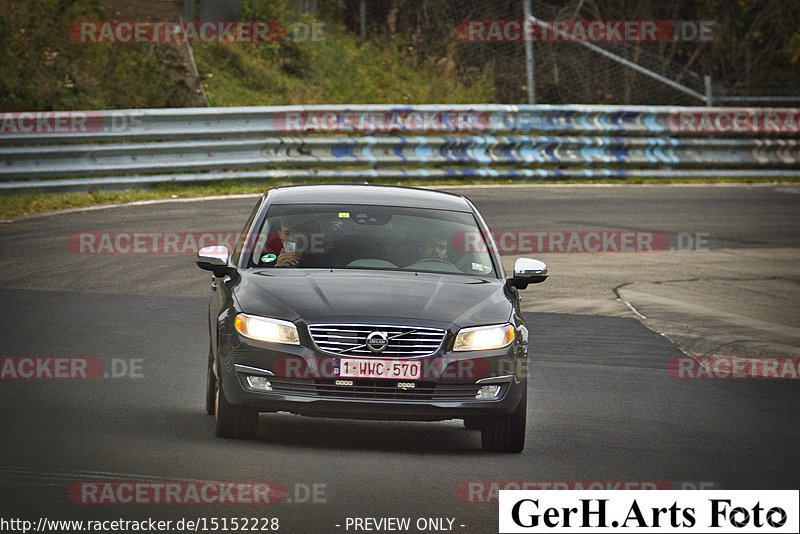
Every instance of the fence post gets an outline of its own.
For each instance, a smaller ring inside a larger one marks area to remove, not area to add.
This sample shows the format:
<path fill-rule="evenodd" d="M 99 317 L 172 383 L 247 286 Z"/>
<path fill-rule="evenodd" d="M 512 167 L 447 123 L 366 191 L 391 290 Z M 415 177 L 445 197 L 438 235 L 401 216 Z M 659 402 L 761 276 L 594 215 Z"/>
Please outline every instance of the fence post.
<path fill-rule="evenodd" d="M 533 53 L 533 43 L 530 39 L 525 39 L 526 68 L 527 72 L 527 80 L 528 104 L 536 104 L 535 89 L 535 65 Z M 525 24 L 532 19 L 532 0 L 523 0 L 523 9 Z M 525 35 L 525 31 L 523 29 L 523 35 Z"/>
<path fill-rule="evenodd" d="M 359 12 L 360 24 L 360 36 L 362 40 L 366 40 L 366 0 L 360 0 Z"/>

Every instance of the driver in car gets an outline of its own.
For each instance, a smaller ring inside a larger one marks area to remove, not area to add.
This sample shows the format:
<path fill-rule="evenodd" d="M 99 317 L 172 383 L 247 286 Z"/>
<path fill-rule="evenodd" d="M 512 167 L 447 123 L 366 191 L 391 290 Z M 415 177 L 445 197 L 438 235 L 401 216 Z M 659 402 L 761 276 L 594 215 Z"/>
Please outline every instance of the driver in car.
<path fill-rule="evenodd" d="M 420 251 L 421 251 L 421 259 L 430 259 L 428 258 L 447 260 L 448 246 L 448 241 L 445 237 L 437 236 L 429 236 L 423 240 Z"/>

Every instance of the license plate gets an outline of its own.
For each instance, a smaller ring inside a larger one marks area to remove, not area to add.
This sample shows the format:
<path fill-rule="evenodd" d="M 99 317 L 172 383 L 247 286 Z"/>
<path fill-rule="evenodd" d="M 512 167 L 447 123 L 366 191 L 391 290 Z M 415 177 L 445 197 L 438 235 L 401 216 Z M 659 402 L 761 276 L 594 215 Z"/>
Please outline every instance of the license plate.
<path fill-rule="evenodd" d="M 416 380 L 420 378 L 421 374 L 421 363 L 416 361 L 389 360 L 387 359 L 359 359 L 341 358 L 338 362 L 339 377 L 354 378 L 374 378 L 383 379 Z"/>

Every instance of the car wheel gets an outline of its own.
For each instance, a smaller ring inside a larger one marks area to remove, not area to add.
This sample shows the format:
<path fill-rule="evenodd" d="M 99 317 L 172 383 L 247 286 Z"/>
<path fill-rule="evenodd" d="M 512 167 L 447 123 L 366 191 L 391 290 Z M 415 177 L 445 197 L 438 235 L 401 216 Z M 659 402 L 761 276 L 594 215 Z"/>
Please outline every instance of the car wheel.
<path fill-rule="evenodd" d="M 517 407 L 511 414 L 500 416 L 494 416 L 487 419 L 485 424 L 481 429 L 482 446 L 485 451 L 519 453 L 524 449 L 525 443 L 527 400 L 527 389 Z"/>
<path fill-rule="evenodd" d="M 215 395 L 215 433 L 217 437 L 250 439 L 256 437 L 258 424 L 258 413 L 254 410 L 232 405 L 226 399 L 221 380 L 216 380 Z"/>
<path fill-rule="evenodd" d="M 485 423 L 485 418 L 478 416 L 474 416 L 470 417 L 464 417 L 464 427 L 469 430 L 481 430 Z"/>
<path fill-rule="evenodd" d="M 215 415 L 216 397 L 216 378 L 212 366 L 212 361 L 209 355 L 207 370 L 205 404 L 206 412 L 210 415 Z"/>

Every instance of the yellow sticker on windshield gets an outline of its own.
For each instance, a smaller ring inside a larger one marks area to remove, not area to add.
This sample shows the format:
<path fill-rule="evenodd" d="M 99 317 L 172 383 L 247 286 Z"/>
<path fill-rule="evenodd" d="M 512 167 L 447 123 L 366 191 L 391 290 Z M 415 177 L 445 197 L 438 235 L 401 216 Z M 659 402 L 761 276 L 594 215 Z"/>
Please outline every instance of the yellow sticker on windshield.
<path fill-rule="evenodd" d="M 349 212 L 339 212 L 338 216 L 340 217 L 338 218 L 349 218 L 350 216 Z"/>

